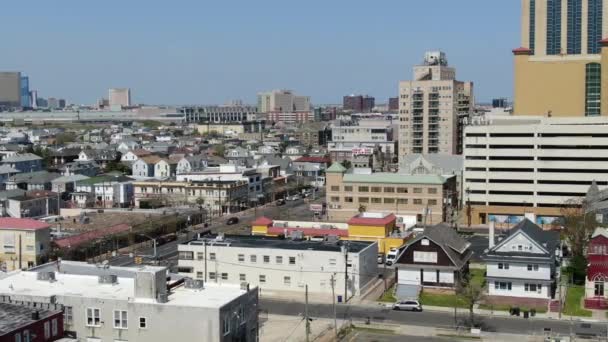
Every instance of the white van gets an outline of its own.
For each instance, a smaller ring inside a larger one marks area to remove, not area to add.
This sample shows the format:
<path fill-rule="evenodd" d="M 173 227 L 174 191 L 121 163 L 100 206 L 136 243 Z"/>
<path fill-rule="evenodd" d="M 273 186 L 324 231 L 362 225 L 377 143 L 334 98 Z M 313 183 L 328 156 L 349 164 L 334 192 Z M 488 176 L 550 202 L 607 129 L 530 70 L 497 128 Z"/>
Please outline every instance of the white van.
<path fill-rule="evenodd" d="M 395 262 L 397 257 L 399 253 L 399 249 L 391 249 L 388 253 L 386 257 L 386 265 L 390 266 Z"/>

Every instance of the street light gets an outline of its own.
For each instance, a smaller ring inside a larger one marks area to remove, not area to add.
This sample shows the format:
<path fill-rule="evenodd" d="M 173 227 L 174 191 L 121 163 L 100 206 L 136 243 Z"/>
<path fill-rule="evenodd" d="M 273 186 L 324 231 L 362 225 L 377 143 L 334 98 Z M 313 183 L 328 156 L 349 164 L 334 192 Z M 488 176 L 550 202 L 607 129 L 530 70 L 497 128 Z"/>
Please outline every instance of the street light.
<path fill-rule="evenodd" d="M 157 242 L 156 238 L 153 238 L 146 234 L 140 233 L 138 235 L 145 237 L 153 241 L 153 255 L 154 259 L 156 259 L 157 253 Z"/>

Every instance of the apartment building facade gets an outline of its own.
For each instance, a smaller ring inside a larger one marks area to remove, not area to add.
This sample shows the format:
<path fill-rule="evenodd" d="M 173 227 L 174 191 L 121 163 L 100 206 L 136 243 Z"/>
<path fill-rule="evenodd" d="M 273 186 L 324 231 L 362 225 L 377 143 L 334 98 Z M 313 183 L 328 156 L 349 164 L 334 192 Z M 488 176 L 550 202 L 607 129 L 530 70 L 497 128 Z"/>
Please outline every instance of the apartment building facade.
<path fill-rule="evenodd" d="M 183 107 L 178 110 L 185 115 L 185 121 L 188 123 L 213 123 L 217 124 L 224 123 L 241 123 L 247 121 L 253 121 L 257 119 L 257 115 L 258 109 L 254 106 L 248 106 L 245 105 L 241 106 L 201 106 Z"/>
<path fill-rule="evenodd" d="M 293 112 L 311 112 L 310 100 L 310 96 L 302 96 L 296 95 L 292 90 L 273 90 L 271 91 L 258 93 L 258 103 L 257 108 L 259 113 L 280 112 L 284 112 L 288 113 Z"/>
<path fill-rule="evenodd" d="M 543 115 L 550 113 L 554 116 L 594 116 L 607 115 L 608 111 L 608 62 L 608 51 L 603 51 L 607 42 L 603 39 L 608 37 L 608 3 L 604 0 L 522 0 L 521 17 L 521 46 L 513 50 L 514 58 L 514 115 Z"/>
<path fill-rule="evenodd" d="M 361 211 L 368 211 L 382 213 L 395 213 L 402 220 L 430 224 L 448 221 L 453 215 L 457 201 L 456 177 L 452 175 L 447 176 L 433 175 L 416 175 L 381 172 L 373 173 L 368 169 L 357 169 L 349 171 L 336 162 L 326 172 L 326 200 L 328 208 L 328 220 L 341 221 L 346 221 Z"/>
<path fill-rule="evenodd" d="M 456 81 L 456 69 L 448 66 L 447 58 L 443 52 L 427 52 L 423 64 L 413 68 L 413 80 L 400 82 L 399 87 L 399 155 L 403 156 L 408 154 L 417 153 L 430 154 L 428 153 L 458 154 L 462 153 L 458 137 L 462 133 L 463 125 L 462 120 L 473 112 L 474 100 L 473 82 Z"/>
<path fill-rule="evenodd" d="M 561 216 L 561 207 L 572 201 L 580 201 L 584 199 L 591 184 L 595 181 L 599 189 L 604 189 L 608 184 L 608 135 L 606 131 L 608 119 L 600 117 L 590 118 L 555 118 L 522 116 L 495 118 L 493 120 L 467 126 L 465 130 L 464 175 L 464 204 L 470 207 L 470 216 L 466 218 L 473 224 L 485 224 L 491 221 L 499 223 L 516 223 L 527 217 L 541 225 L 550 224 Z"/>
<path fill-rule="evenodd" d="M 0 218 L 0 241 L 2 241 L 0 248 L 0 271 L 10 271 L 32 267 L 38 264 L 42 258 L 50 251 L 50 226 L 43 222 L 31 219 L 11 218 Z"/>
<path fill-rule="evenodd" d="M 346 280 L 348 298 L 360 295 L 377 277 L 377 260 L 378 246 L 377 242 L 352 241 L 348 242 L 340 241 L 333 243 L 288 239 L 264 236 L 238 236 L 234 235 L 199 239 L 178 245 L 179 260 L 178 265 L 180 274 L 210 283 L 226 284 L 238 284 L 246 282 L 261 289 L 264 294 L 273 291 L 302 292 L 307 284 L 309 292 L 332 295 L 331 279 L 333 275 L 335 293 L 343 297 Z M 348 259 L 348 266 L 344 263 Z M 345 268 L 348 273 L 344 274 Z"/>
<path fill-rule="evenodd" d="M 236 212 L 239 211 L 248 204 L 248 182 L 241 180 L 217 180 L 195 181 L 158 181 L 151 180 L 133 182 L 134 196 L 134 203 L 135 207 L 141 208 L 144 202 L 176 205 L 183 204 L 197 204 L 216 214 Z"/>

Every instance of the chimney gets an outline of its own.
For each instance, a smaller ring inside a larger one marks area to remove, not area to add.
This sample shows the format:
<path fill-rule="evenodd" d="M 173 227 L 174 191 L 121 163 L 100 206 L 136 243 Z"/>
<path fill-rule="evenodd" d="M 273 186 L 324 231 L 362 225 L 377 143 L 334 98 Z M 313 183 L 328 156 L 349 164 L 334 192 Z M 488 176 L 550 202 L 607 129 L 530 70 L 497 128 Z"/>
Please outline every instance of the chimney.
<path fill-rule="evenodd" d="M 495 223 L 494 221 L 490 221 L 489 224 L 489 249 L 491 249 L 494 247 L 495 241 Z"/>

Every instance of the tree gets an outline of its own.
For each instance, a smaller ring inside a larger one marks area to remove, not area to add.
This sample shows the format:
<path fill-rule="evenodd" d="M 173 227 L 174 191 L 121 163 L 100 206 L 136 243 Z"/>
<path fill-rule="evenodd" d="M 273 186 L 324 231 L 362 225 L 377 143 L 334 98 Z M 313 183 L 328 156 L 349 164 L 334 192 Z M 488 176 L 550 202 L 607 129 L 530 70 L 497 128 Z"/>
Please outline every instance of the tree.
<path fill-rule="evenodd" d="M 474 307 L 477 303 L 483 299 L 484 295 L 484 288 L 483 284 L 476 282 L 472 281 L 469 275 L 463 281 L 458 289 L 458 293 L 465 303 L 469 311 L 469 324 L 474 327 Z"/>
<path fill-rule="evenodd" d="M 114 161 L 111 161 L 107 163 L 105 170 L 106 172 L 117 171 L 122 173 L 126 175 L 130 175 L 132 171 L 130 167 L 122 163 Z"/>
<path fill-rule="evenodd" d="M 349 169 L 352 167 L 352 163 L 348 160 L 343 160 L 341 163 L 341 164 L 344 168 Z"/>
<path fill-rule="evenodd" d="M 215 155 L 218 156 L 224 157 L 225 151 L 225 146 L 223 145 L 215 145 L 214 147 Z"/>
<path fill-rule="evenodd" d="M 358 209 L 359 213 L 363 213 L 366 212 L 367 209 L 366 206 L 362 205 L 360 205 Z"/>
<path fill-rule="evenodd" d="M 565 239 L 573 256 L 585 256 L 585 249 L 589 241 L 591 235 L 598 224 L 592 211 L 590 203 L 585 200 L 575 200 L 573 199 L 566 202 L 560 210 L 563 218 L 563 223 L 562 238 Z"/>
<path fill-rule="evenodd" d="M 67 132 L 65 133 L 60 133 L 56 135 L 56 141 L 57 145 L 63 145 L 70 142 L 76 142 L 77 140 L 75 133 Z"/>

